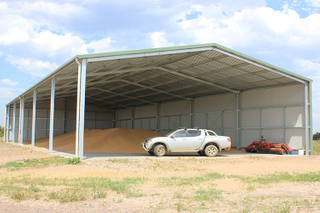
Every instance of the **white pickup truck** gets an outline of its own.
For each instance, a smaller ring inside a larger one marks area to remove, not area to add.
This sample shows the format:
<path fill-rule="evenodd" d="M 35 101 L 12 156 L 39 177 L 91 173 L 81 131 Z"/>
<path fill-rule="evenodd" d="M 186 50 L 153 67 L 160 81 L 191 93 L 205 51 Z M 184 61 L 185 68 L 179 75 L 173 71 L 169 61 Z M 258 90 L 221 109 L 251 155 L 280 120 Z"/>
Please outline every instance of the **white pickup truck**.
<path fill-rule="evenodd" d="M 223 150 L 227 150 L 228 151 L 231 147 L 231 138 L 227 136 L 218 136 L 213 130 L 184 128 L 185 129 L 179 129 L 168 133 L 162 137 L 147 138 L 145 141 L 140 143 L 140 147 L 151 155 L 159 156 L 164 156 L 168 152 L 198 152 L 198 154 L 205 156 L 213 157 Z"/>

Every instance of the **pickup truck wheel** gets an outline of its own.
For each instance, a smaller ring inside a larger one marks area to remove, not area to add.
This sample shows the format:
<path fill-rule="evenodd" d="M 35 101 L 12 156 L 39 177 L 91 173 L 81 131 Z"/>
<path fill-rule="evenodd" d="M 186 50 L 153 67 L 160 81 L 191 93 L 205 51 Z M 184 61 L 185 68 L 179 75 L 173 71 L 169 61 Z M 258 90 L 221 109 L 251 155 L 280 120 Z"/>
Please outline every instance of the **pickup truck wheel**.
<path fill-rule="evenodd" d="M 164 146 L 165 145 L 160 145 L 162 144 L 158 145 L 157 145 L 154 150 L 154 152 L 155 156 L 156 156 L 160 157 L 165 155 L 166 150 Z"/>
<path fill-rule="evenodd" d="M 205 149 L 205 151 L 204 149 L 206 155 L 209 157 L 213 157 L 217 155 L 218 153 L 218 148 L 214 145 L 208 145 Z"/>
<path fill-rule="evenodd" d="M 198 154 L 202 156 L 206 156 L 205 152 L 203 151 L 198 151 Z"/>
<path fill-rule="evenodd" d="M 148 151 L 149 155 L 154 156 L 155 155 L 153 151 Z"/>

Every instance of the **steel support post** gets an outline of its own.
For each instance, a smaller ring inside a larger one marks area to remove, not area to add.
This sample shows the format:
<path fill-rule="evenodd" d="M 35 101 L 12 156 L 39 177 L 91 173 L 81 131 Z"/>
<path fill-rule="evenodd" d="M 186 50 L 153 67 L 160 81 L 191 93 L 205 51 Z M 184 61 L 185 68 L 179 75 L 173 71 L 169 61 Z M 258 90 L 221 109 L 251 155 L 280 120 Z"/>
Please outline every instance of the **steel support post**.
<path fill-rule="evenodd" d="M 4 119 L 4 137 L 3 135 L 4 142 L 8 142 L 6 140 L 6 136 L 7 122 L 7 106 L 5 106 L 5 112 L 4 116 L 5 114 Z"/>
<path fill-rule="evenodd" d="M 237 150 L 241 149 L 240 148 L 240 137 L 239 124 L 240 120 L 239 115 L 239 101 L 240 103 L 239 91 L 236 95 L 236 100 L 237 98 L 236 102 L 237 112 L 236 119 L 237 117 L 236 122 L 237 139 Z"/>
<path fill-rule="evenodd" d="M 51 93 L 50 110 L 50 118 L 49 135 L 49 153 L 53 152 L 54 133 L 54 119 L 55 97 L 55 77 L 53 77 L 51 81 Z"/>
<path fill-rule="evenodd" d="M 15 132 L 16 124 L 15 126 L 16 122 L 15 124 L 16 118 L 16 102 L 14 102 L 13 111 L 13 122 L 12 126 L 13 130 L 12 133 L 13 131 L 13 138 L 12 143 L 16 142 Z"/>
<path fill-rule="evenodd" d="M 81 65 L 81 78 L 80 97 L 80 106 L 76 106 L 79 107 L 80 107 L 79 114 L 79 122 L 80 120 L 79 129 L 79 157 L 82 158 L 83 158 L 84 148 L 84 137 L 85 119 L 85 99 L 86 85 L 86 81 L 87 63 L 87 59 L 83 59 Z"/>
<path fill-rule="evenodd" d="M 131 129 L 134 129 L 134 124 L 135 112 L 135 108 L 133 107 L 131 107 Z"/>
<path fill-rule="evenodd" d="M 194 105 L 193 107 L 194 103 L 194 99 L 192 97 L 190 100 L 190 127 L 193 128 L 194 126 L 193 127 L 194 124 L 193 117 L 194 109 Z"/>
<path fill-rule="evenodd" d="M 312 82 L 309 82 L 309 122 L 310 126 L 309 131 L 309 139 L 311 143 L 310 146 L 311 153 L 309 154 L 313 155 L 313 120 L 312 116 L 313 112 L 312 107 L 313 104 L 312 99 Z"/>
<path fill-rule="evenodd" d="M 160 103 L 157 103 L 156 106 L 156 131 L 158 132 L 160 129 L 160 118 L 159 120 L 160 112 Z"/>
<path fill-rule="evenodd" d="M 24 129 L 24 97 L 21 97 L 20 100 L 20 109 L 19 124 L 19 144 L 22 145 L 23 145 Z"/>
<path fill-rule="evenodd" d="M 115 128 L 116 126 L 116 110 L 113 110 L 113 114 L 112 127 Z"/>
<path fill-rule="evenodd" d="M 309 155 L 310 150 L 309 143 L 310 145 L 309 136 L 309 123 L 308 106 L 309 106 L 308 101 L 308 94 L 309 92 L 308 85 L 309 84 L 305 83 L 305 95 L 304 99 L 305 98 L 304 102 L 305 108 L 305 145 L 306 151 L 305 155 Z"/>
<path fill-rule="evenodd" d="M 76 112 L 76 122 L 75 126 L 76 131 L 75 146 L 75 154 L 78 158 L 79 156 L 79 135 L 80 115 L 80 100 L 81 94 L 80 96 L 81 86 L 81 63 L 80 63 L 77 58 L 76 61 L 78 64 L 78 71 L 77 88 L 77 95 Z"/>
<path fill-rule="evenodd" d="M 6 132 L 6 140 L 5 138 L 6 142 L 9 142 L 9 136 L 10 122 L 10 106 L 8 106 L 7 109 L 7 117 Z"/>
<path fill-rule="evenodd" d="M 35 88 L 33 95 L 33 104 L 32 121 L 32 128 L 31 141 L 32 143 L 31 148 L 34 148 L 35 147 L 35 143 L 36 129 L 36 112 L 37 96 L 37 91 Z"/>

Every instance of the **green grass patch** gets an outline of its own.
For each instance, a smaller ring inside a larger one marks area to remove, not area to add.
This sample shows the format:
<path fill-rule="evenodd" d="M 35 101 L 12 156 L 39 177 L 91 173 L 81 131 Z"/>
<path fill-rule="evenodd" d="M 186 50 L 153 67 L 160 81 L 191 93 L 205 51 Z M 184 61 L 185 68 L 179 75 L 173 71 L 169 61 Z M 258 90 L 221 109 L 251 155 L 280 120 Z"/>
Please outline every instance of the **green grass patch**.
<path fill-rule="evenodd" d="M 70 179 L 65 179 L 59 178 L 49 179 L 44 177 L 38 178 L 23 177 L 21 178 L 6 178 L 1 181 L 2 183 L 0 191 L 15 200 L 22 200 L 30 198 L 37 198 L 42 197 L 56 200 L 60 202 L 71 202 L 83 200 L 87 198 L 97 199 L 98 198 L 103 198 L 107 196 L 108 192 L 114 191 L 120 194 L 124 194 L 128 197 L 140 197 L 145 195 L 133 192 L 132 187 L 146 179 L 140 178 L 125 178 L 121 180 L 114 181 L 107 178 L 93 178 L 93 177 Z M 63 189 L 57 191 L 53 191 L 56 186 Z M 45 188 L 48 190 L 40 190 Z"/>
<path fill-rule="evenodd" d="M 107 161 L 114 163 L 128 164 L 130 161 L 129 159 L 110 159 Z"/>
<path fill-rule="evenodd" d="M 296 182 L 315 182 L 320 181 L 320 172 L 299 173 L 295 174 L 291 174 L 288 172 L 283 172 L 279 173 L 265 175 L 261 175 L 252 177 L 241 176 L 237 175 L 230 175 L 226 177 L 231 178 L 235 178 L 247 183 L 256 183 L 264 185 L 281 182 L 287 181 Z"/>
<path fill-rule="evenodd" d="M 196 195 L 193 198 L 193 200 L 197 201 L 201 201 L 201 202 L 205 201 L 209 201 L 213 202 L 214 200 L 219 199 L 222 192 L 221 190 L 213 189 L 209 190 L 200 190 L 196 191 Z"/>
<path fill-rule="evenodd" d="M 314 140 L 313 143 L 313 154 L 316 155 L 320 155 L 320 140 Z"/>
<path fill-rule="evenodd" d="M 77 164 L 81 162 L 80 159 L 81 158 L 67 158 L 56 156 L 54 157 L 45 158 L 35 159 L 27 159 L 16 161 L 9 162 L 3 165 L 0 165 L 0 168 L 7 168 L 10 170 L 8 171 L 13 171 L 18 170 L 22 168 L 35 167 L 42 167 L 47 166 L 53 164 L 61 165 L 62 164 Z"/>

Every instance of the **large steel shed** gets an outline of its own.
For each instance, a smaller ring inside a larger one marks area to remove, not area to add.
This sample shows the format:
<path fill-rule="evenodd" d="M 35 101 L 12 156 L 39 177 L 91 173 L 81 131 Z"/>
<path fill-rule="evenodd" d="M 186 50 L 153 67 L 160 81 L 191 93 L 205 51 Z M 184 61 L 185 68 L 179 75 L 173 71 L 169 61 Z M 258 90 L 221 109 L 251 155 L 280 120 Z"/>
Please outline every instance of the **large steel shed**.
<path fill-rule="evenodd" d="M 274 142 L 287 142 L 294 149 L 306 149 L 306 155 L 312 154 L 312 92 L 311 88 L 312 80 L 264 62 L 217 44 L 203 44 L 199 45 L 181 46 L 118 52 L 78 55 L 73 58 L 15 99 L 6 105 L 5 120 L 5 142 L 17 142 L 22 145 L 24 140 L 30 140 L 33 148 L 37 138 L 49 137 L 49 152 L 53 152 L 54 136 L 76 130 L 75 151 L 76 156 L 84 157 L 84 128 L 105 129 L 117 127 L 124 128 L 141 128 L 164 132 L 183 126 L 213 129 L 219 134 L 231 136 L 233 148 L 241 149 L 262 136 Z"/>

